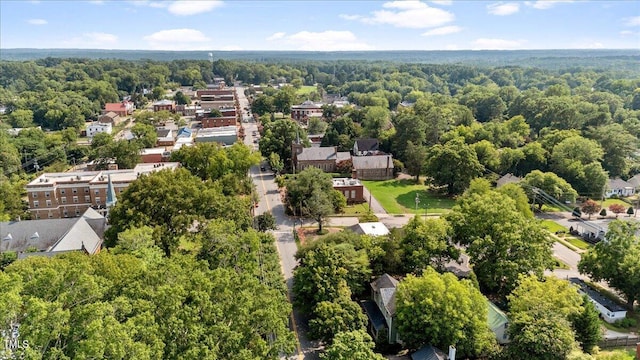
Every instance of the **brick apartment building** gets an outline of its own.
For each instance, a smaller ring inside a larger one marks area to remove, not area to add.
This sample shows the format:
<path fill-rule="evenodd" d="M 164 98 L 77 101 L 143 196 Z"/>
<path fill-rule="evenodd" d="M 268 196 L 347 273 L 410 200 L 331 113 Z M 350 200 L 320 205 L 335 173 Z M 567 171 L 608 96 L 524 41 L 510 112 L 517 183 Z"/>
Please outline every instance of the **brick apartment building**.
<path fill-rule="evenodd" d="M 348 204 L 361 203 L 365 202 L 363 190 L 363 185 L 358 179 L 344 178 L 333 178 L 333 189 L 339 191 L 344 195 L 346 199 Z"/>
<path fill-rule="evenodd" d="M 170 100 L 164 99 L 153 103 L 153 111 L 156 112 L 165 110 L 171 112 L 175 112 L 175 102 Z"/>
<path fill-rule="evenodd" d="M 84 213 L 86 209 L 90 207 L 95 209 L 102 214 L 106 213 L 106 203 L 108 180 L 109 174 L 117 196 L 142 174 L 146 174 L 165 169 L 173 169 L 179 166 L 177 162 L 158 164 L 138 164 L 134 169 L 72 172 L 60 173 L 45 173 L 26 185 L 29 209 L 34 219 L 51 219 L 73 217 L 77 217 Z"/>

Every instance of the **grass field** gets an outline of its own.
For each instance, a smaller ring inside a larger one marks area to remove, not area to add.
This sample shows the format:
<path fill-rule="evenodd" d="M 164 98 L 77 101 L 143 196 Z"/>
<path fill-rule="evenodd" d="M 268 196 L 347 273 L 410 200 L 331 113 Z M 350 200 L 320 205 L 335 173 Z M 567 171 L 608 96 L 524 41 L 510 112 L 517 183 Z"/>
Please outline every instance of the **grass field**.
<path fill-rule="evenodd" d="M 421 184 L 416 184 L 411 180 L 401 180 L 373 181 L 364 181 L 362 182 L 388 213 L 393 214 L 415 213 L 422 214 L 445 213 L 449 211 L 455 203 L 455 200 L 428 192 L 425 186 Z M 415 201 L 417 193 L 419 200 L 418 209 L 416 212 Z"/>
<path fill-rule="evenodd" d="M 609 206 L 613 204 L 620 204 L 624 206 L 627 208 L 632 205 L 620 199 L 607 199 L 602 203 L 602 207 L 608 209 Z"/>
<path fill-rule="evenodd" d="M 585 250 L 592 246 L 592 245 L 586 242 L 579 238 L 569 235 L 565 235 L 564 240 L 568 242 L 574 246 L 582 250 Z"/>
<path fill-rule="evenodd" d="M 551 220 L 542 220 L 541 225 L 549 231 L 555 233 L 559 231 L 563 231 L 568 232 L 567 228 Z"/>
<path fill-rule="evenodd" d="M 307 95 L 314 91 L 317 91 L 317 87 L 315 86 L 303 86 L 299 89 L 297 89 L 296 94 L 299 95 Z"/>
<path fill-rule="evenodd" d="M 352 216 L 354 215 L 357 216 L 361 215 L 366 214 L 369 212 L 369 205 L 366 203 L 361 203 L 363 204 L 349 205 L 344 209 L 343 215 L 347 215 Z"/>

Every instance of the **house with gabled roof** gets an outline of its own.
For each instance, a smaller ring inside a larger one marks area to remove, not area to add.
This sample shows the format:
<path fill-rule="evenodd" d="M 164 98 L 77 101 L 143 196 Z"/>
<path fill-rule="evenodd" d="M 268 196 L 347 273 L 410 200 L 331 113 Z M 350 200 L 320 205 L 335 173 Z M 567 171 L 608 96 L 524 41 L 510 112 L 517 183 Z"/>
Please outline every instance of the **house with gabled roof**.
<path fill-rule="evenodd" d="M 106 222 L 106 218 L 93 209 L 88 207 L 80 218 L 49 219 L 5 222 L 0 223 L 0 252 L 13 251 L 17 253 L 19 258 L 24 258 L 30 256 L 52 256 L 71 251 L 83 251 L 89 255 L 99 253 L 102 245 Z"/>
<path fill-rule="evenodd" d="M 608 198 L 615 195 L 615 196 L 624 197 L 631 196 L 635 194 L 635 186 L 630 183 L 619 178 L 613 178 L 608 180 L 607 185 L 605 192 L 605 197 Z"/>
<path fill-rule="evenodd" d="M 500 187 L 510 183 L 517 183 L 519 182 L 523 179 L 510 173 L 508 173 L 500 177 L 496 182 L 496 187 Z"/>
<path fill-rule="evenodd" d="M 488 306 L 488 315 L 487 319 L 489 327 L 495 335 L 496 339 L 499 344 L 505 344 L 510 342 L 510 340 L 507 331 L 509 323 L 509 320 L 506 314 L 501 310 L 493 303 L 487 299 L 486 301 Z"/>
<path fill-rule="evenodd" d="M 568 280 L 578 287 L 578 293 L 587 295 L 589 299 L 594 305 L 604 320 L 609 323 L 613 323 L 626 317 L 627 310 L 617 303 L 607 297 L 581 279 L 576 277 L 573 277 Z"/>
<path fill-rule="evenodd" d="M 379 143 L 378 139 L 372 138 L 363 138 L 354 140 L 353 152 L 352 152 L 354 156 L 361 156 L 378 154 L 379 148 Z"/>
<path fill-rule="evenodd" d="M 640 174 L 637 174 L 626 181 L 633 186 L 636 190 L 640 189 Z"/>
<path fill-rule="evenodd" d="M 102 114 L 106 114 L 110 112 L 114 112 L 121 117 L 125 117 L 132 114 L 135 109 L 135 106 L 133 102 L 124 100 L 126 101 L 115 103 L 105 103 L 104 109 L 102 110 Z"/>
<path fill-rule="evenodd" d="M 400 341 L 395 323 L 396 301 L 396 290 L 398 285 L 398 281 L 386 273 L 370 284 L 372 291 L 372 300 L 363 302 L 363 306 L 369 320 L 368 329 L 375 340 L 384 335 L 389 344 L 393 344 Z"/>

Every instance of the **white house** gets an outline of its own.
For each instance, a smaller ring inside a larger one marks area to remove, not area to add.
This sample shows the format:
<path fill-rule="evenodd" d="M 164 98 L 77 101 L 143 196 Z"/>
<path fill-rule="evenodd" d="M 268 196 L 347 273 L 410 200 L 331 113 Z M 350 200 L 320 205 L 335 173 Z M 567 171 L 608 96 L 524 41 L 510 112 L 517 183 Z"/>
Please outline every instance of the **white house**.
<path fill-rule="evenodd" d="M 610 299 L 606 297 L 579 278 L 573 277 L 568 280 L 573 284 L 577 285 L 579 293 L 586 294 L 599 312 L 604 320 L 609 323 L 613 323 L 618 320 L 625 319 L 627 310 Z"/>
<path fill-rule="evenodd" d="M 92 138 L 95 134 L 105 132 L 103 133 L 111 134 L 112 132 L 112 124 L 108 123 L 92 122 L 92 123 L 88 125 L 86 129 L 87 135 L 88 137 Z"/>
<path fill-rule="evenodd" d="M 619 178 L 608 179 L 607 187 L 605 193 L 605 197 L 609 198 L 614 195 L 618 196 L 623 197 L 631 196 L 635 194 L 635 186 L 630 183 Z"/>
<path fill-rule="evenodd" d="M 487 299 L 486 301 L 488 306 L 488 316 L 487 321 L 489 327 L 495 335 L 496 338 L 499 344 L 505 344 L 510 342 L 507 331 L 509 320 L 505 313 L 500 310 L 497 306 Z"/>
<path fill-rule="evenodd" d="M 640 189 L 640 174 L 636 174 L 628 180 L 626 181 L 630 184 L 636 189 Z"/>

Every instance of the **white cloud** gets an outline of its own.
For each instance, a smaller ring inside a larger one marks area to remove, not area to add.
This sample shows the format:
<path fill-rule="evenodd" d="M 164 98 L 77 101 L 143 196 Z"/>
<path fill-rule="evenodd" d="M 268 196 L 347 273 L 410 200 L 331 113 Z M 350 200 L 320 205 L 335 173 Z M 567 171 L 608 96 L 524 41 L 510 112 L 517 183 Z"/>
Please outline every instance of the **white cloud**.
<path fill-rule="evenodd" d="M 130 3 L 138 7 L 165 8 L 172 14 L 182 16 L 195 15 L 208 12 L 223 5 L 223 1 L 219 0 L 212 0 L 192 1 L 188 0 L 174 1 L 160 1 L 138 0 L 129 0 Z"/>
<path fill-rule="evenodd" d="M 444 26 L 446 27 L 441 27 L 430 30 L 421 34 L 423 36 L 429 36 L 446 35 L 456 33 L 462 31 L 462 28 L 458 26 Z"/>
<path fill-rule="evenodd" d="M 182 29 L 172 29 L 159 31 L 143 37 L 144 40 L 148 41 L 150 48 L 156 50 L 204 50 L 212 48 L 211 41 L 208 37 L 199 30 L 184 28 Z"/>
<path fill-rule="evenodd" d="M 497 50 L 520 49 L 525 41 L 523 40 L 511 40 L 492 38 L 478 38 L 473 43 L 474 47 L 472 48 L 475 50 Z"/>
<path fill-rule="evenodd" d="M 281 39 L 287 34 L 284 32 L 277 32 L 266 38 L 266 40 L 271 41 Z"/>
<path fill-rule="evenodd" d="M 431 2 L 437 5 L 441 5 L 446 6 L 450 5 L 454 2 L 451 0 L 432 0 Z"/>
<path fill-rule="evenodd" d="M 570 3 L 574 1 L 572 0 L 539 0 L 535 1 L 525 1 L 525 4 L 536 9 L 543 10 L 549 9 L 555 6 L 556 4 L 561 3 Z"/>
<path fill-rule="evenodd" d="M 355 51 L 374 50 L 374 47 L 358 40 L 356 36 L 351 31 L 340 31 L 329 30 L 321 32 L 302 31 L 291 35 L 286 36 L 282 32 L 283 36 L 275 39 L 295 50 L 308 51 Z"/>
<path fill-rule="evenodd" d="M 624 30 L 619 32 L 619 34 L 622 36 L 627 36 L 635 34 L 632 32 L 634 31 L 627 30 Z"/>
<path fill-rule="evenodd" d="M 102 0 L 91 0 L 89 1 L 88 2 L 95 5 L 103 5 L 104 3 L 104 1 Z"/>
<path fill-rule="evenodd" d="M 64 42 L 65 47 L 80 48 L 112 49 L 118 41 L 118 37 L 115 35 L 107 33 L 95 32 L 85 33 L 78 37 L 73 38 Z"/>
<path fill-rule="evenodd" d="M 48 21 L 44 19 L 29 19 L 27 22 L 32 25 L 44 25 L 48 24 Z"/>
<path fill-rule="evenodd" d="M 504 3 L 501 2 L 492 4 L 486 6 L 489 14 L 501 16 L 510 15 L 518 12 L 520 4 L 516 3 Z"/>
<path fill-rule="evenodd" d="M 625 25 L 628 26 L 640 26 L 640 16 L 634 16 L 636 17 L 632 17 L 625 19 Z"/>
<path fill-rule="evenodd" d="M 218 7 L 222 6 L 223 2 L 221 1 L 206 1 L 175 1 L 171 3 L 168 7 L 168 11 L 173 14 L 183 16 L 190 15 L 194 15 L 210 11 Z"/>
<path fill-rule="evenodd" d="M 453 21 L 455 18 L 454 14 L 445 10 L 431 7 L 425 3 L 420 1 L 409 0 L 407 1 L 397 1 L 387 2 L 383 4 L 383 10 L 373 11 L 369 16 L 351 15 L 341 15 L 342 18 L 349 20 L 358 20 L 368 24 L 385 24 L 403 28 L 424 28 L 437 27 Z"/>

